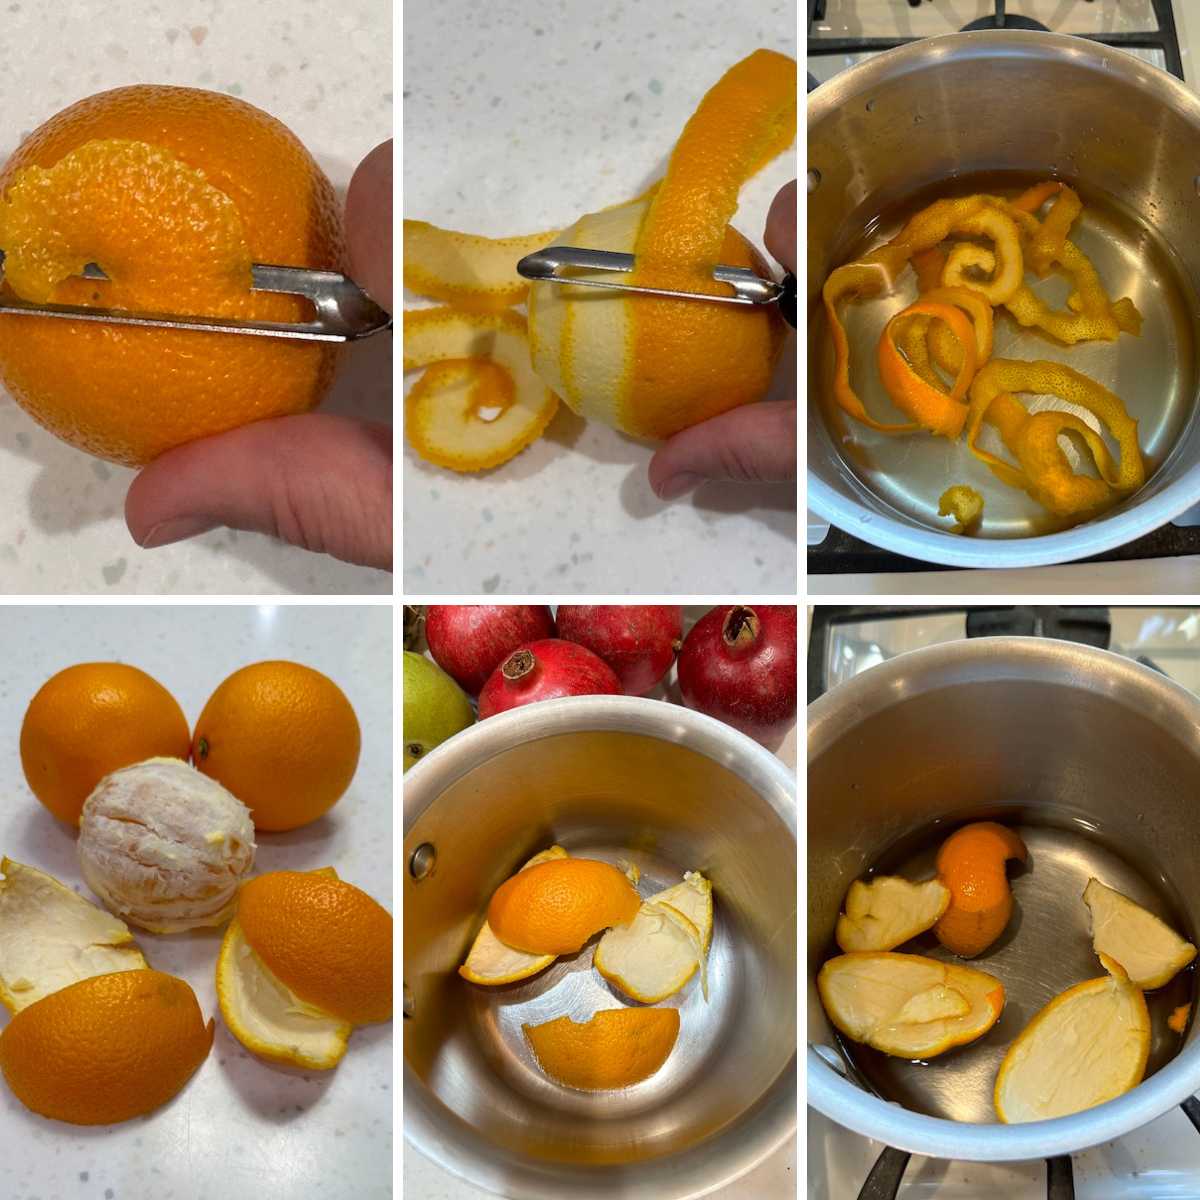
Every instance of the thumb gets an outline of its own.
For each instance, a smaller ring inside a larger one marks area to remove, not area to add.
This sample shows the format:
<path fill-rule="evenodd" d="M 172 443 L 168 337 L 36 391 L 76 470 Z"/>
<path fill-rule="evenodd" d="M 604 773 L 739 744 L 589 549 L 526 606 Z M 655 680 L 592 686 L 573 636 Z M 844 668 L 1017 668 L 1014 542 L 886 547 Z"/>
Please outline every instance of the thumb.
<path fill-rule="evenodd" d="M 649 479 L 654 492 L 663 500 L 676 499 L 707 478 L 748 482 L 776 482 L 794 479 L 796 474 L 796 405 L 789 401 L 766 401 L 736 408 L 686 429 L 670 438 L 654 455 L 649 466 Z"/>
<path fill-rule="evenodd" d="M 146 549 L 176 542 L 220 526 L 266 533 L 310 550 L 328 553 L 343 560 L 384 569 L 392 568 L 392 498 L 391 430 L 387 427 L 316 413 L 261 421 L 170 450 L 142 470 L 131 486 L 125 504 L 126 522 L 135 541 Z"/>

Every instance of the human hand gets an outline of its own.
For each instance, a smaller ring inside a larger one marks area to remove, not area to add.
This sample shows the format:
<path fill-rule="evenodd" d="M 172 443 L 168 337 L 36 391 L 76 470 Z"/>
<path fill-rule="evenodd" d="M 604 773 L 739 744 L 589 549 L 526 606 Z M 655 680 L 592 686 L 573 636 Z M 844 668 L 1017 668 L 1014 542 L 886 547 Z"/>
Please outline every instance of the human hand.
<path fill-rule="evenodd" d="M 392 566 L 392 436 L 390 426 L 316 412 L 257 422 L 168 451 L 142 470 L 126 495 L 125 516 L 131 534 L 141 547 L 152 548 L 184 540 L 221 526 L 266 533 L 296 545 L 354 563 L 386 569 Z M 346 226 L 351 275 L 384 308 L 392 308 L 392 144 L 390 139 L 370 152 L 355 171 L 346 199 Z"/>
<path fill-rule="evenodd" d="M 781 360 L 779 368 L 791 397 L 743 405 L 677 433 L 655 452 L 648 469 L 650 485 L 661 500 L 676 500 L 706 479 L 752 482 L 778 482 L 795 480 L 797 463 L 795 363 Z M 765 229 L 765 242 L 770 253 L 794 275 L 796 271 L 796 223 L 797 183 L 793 180 L 777 193 L 769 211 Z"/>

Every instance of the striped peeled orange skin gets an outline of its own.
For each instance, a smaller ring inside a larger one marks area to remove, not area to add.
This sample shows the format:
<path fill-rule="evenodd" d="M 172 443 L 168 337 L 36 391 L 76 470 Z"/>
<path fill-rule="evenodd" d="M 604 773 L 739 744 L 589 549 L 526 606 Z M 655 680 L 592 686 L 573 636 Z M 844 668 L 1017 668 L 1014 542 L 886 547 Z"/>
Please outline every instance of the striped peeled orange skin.
<path fill-rule="evenodd" d="M 0 248 L 6 252 L 5 285 L 29 300 L 279 321 L 307 320 L 307 307 L 296 297 L 249 291 L 251 262 L 341 270 L 344 252 L 340 211 L 332 185 L 303 145 L 283 124 L 255 107 L 228 95 L 188 88 L 138 84 L 102 93 L 73 104 L 33 132 L 0 170 Z M 89 453 L 126 465 L 141 465 L 176 445 L 260 419 L 306 411 L 318 404 L 332 380 L 338 352 L 321 344 L 9 316 L 0 318 L 0 381 L 27 412 L 56 435 Z M 94 261 L 109 275 L 109 282 L 80 279 L 77 272 Z"/>
<path fill-rule="evenodd" d="M 13 1092 L 27 1107 L 44 1116 L 79 1125 L 111 1124 L 153 1111 L 180 1091 L 210 1052 L 215 1022 L 204 1023 L 194 992 L 184 980 L 149 969 L 95 976 L 63 988 L 16 1014 L 0 1036 L 0 1068 Z"/>
<path fill-rule="evenodd" d="M 279 871 L 263 875 L 242 886 L 236 918 L 247 943 L 274 975 L 305 1003 L 352 1025 L 384 1021 L 392 1016 L 392 916 L 366 893 L 342 880 L 311 872 Z"/>

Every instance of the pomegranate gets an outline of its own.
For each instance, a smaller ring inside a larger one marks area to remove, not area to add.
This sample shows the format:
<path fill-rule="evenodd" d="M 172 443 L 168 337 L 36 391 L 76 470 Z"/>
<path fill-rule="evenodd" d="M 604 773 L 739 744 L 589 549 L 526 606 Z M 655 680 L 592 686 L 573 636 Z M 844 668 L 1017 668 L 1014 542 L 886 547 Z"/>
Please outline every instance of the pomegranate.
<path fill-rule="evenodd" d="M 720 606 L 709 611 L 689 632 L 678 657 L 678 680 L 685 705 L 721 720 L 767 746 L 780 740 L 793 723 L 797 709 L 797 609 L 793 606 L 734 606 Z"/>
<path fill-rule="evenodd" d="M 558 637 L 585 646 L 611 667 L 618 677 L 626 695 L 643 695 L 660 682 L 670 668 L 681 645 L 682 631 L 682 607 L 662 605 L 560 605 L 556 614 Z"/>
<path fill-rule="evenodd" d="M 534 641 L 511 653 L 489 678 L 479 695 L 478 712 L 481 720 L 496 714 L 534 702 L 568 696 L 603 694 L 621 694 L 620 680 L 610 667 L 588 649 L 572 642 L 554 638 Z"/>
<path fill-rule="evenodd" d="M 477 696 L 491 675 L 513 650 L 531 641 L 554 636 L 554 625 L 550 607 L 542 605 L 429 605 L 427 609 L 425 633 L 430 652 L 436 663 L 472 696 Z"/>

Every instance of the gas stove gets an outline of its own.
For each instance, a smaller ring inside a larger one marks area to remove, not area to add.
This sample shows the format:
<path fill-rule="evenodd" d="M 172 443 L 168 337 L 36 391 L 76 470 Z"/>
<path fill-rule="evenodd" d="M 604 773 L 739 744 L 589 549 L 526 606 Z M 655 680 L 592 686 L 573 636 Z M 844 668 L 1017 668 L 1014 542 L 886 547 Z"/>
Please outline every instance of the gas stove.
<path fill-rule="evenodd" d="M 968 637 L 1008 634 L 1065 638 L 1122 654 L 1163 673 L 1200 696 L 1200 610 L 1180 607 L 1032 606 L 819 606 L 812 609 L 808 648 L 808 697 L 810 702 L 829 689 L 906 651 Z M 1047 1161 L 989 1164 L 914 1157 L 905 1164 L 898 1200 L 1093 1200 L 1200 1200 L 1200 1102 L 1192 1097 L 1188 1114 L 1177 1108 L 1122 1139 L 1071 1156 L 1070 1172 L 1056 1159 L 1058 1191 L 1052 1187 Z M 862 1190 L 885 1147 L 845 1129 L 810 1108 L 808 1112 L 808 1200 L 891 1200 L 891 1186 Z M 1063 1178 L 1073 1176 L 1073 1191 L 1066 1189 Z"/>
<path fill-rule="evenodd" d="M 1200 6 L 1193 5 L 1190 31 L 1181 0 L 808 0 L 808 90 L 867 57 L 927 37 L 960 31 L 996 28 L 1034 29 L 1082 36 L 1129 52 L 1197 88 L 1199 66 L 1190 52 L 1189 34 L 1200 48 Z M 811 575 L 839 575 L 853 573 L 910 573 L 946 569 L 881 550 L 809 514 L 807 571 Z M 1156 531 L 1087 562 L 1131 562 L 1200 554 L 1200 505 Z"/>

